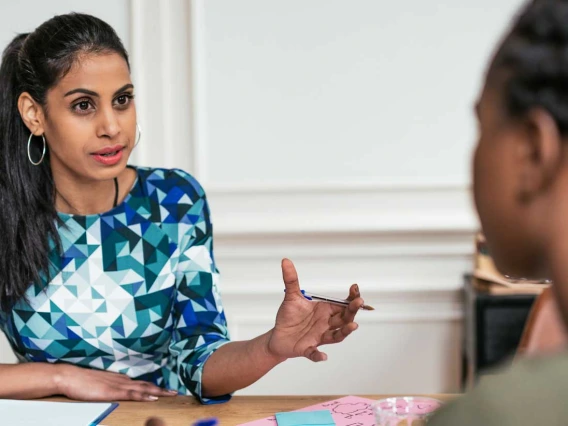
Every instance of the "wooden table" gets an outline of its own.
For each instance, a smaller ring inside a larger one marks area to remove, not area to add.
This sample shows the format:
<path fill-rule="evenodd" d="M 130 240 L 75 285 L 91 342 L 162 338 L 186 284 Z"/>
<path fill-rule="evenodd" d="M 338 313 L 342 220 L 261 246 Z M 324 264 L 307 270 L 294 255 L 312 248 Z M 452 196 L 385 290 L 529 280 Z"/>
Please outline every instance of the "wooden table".
<path fill-rule="evenodd" d="M 195 420 L 210 417 L 218 418 L 221 426 L 232 426 L 271 416 L 277 412 L 290 411 L 341 397 L 328 395 L 326 396 L 235 396 L 228 402 L 223 404 L 205 405 L 199 404 L 194 398 L 182 396 L 161 398 L 155 402 L 120 402 L 118 407 L 101 423 L 107 426 L 143 426 L 147 418 L 154 416 L 162 418 L 170 426 L 190 426 Z M 455 398 L 455 395 L 427 395 L 445 401 Z M 377 400 L 394 395 L 376 395 L 362 396 Z"/>

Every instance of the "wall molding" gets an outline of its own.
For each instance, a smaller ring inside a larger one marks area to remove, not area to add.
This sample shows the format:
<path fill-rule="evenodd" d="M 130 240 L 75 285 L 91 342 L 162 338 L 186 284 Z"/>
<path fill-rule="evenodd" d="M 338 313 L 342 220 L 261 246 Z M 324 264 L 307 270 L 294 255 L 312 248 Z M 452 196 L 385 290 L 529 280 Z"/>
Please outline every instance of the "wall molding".
<path fill-rule="evenodd" d="M 256 235 L 323 234 L 431 234 L 460 234 L 469 238 L 478 228 L 477 218 L 474 214 L 469 188 L 461 186 L 383 186 L 371 183 L 364 185 L 347 184 L 339 185 L 323 182 L 309 186 L 293 185 L 244 185 L 220 186 L 210 185 L 207 190 L 217 235 L 231 237 Z"/>
<path fill-rule="evenodd" d="M 426 178 L 413 177 L 412 179 L 405 179 L 384 177 L 360 178 L 352 178 L 340 180 L 297 180 L 292 177 L 290 180 L 283 181 L 241 182 L 209 182 L 208 190 L 217 194 L 234 193 L 252 193 L 256 194 L 265 192 L 276 193 L 311 193 L 330 192 L 334 193 L 360 191 L 406 192 L 433 191 L 471 191 L 471 185 L 467 183 L 438 181 Z"/>
<path fill-rule="evenodd" d="M 178 167 L 195 174 L 193 124 L 192 79 L 187 77 L 192 75 L 191 53 L 192 55 L 191 20 L 190 8 L 193 3 L 186 0 L 148 1 L 131 0 L 130 5 L 131 44 L 130 55 L 133 81 L 136 87 L 138 121 L 143 131 L 141 142 L 132 153 L 131 162 L 136 165 L 173 168 Z"/>
<path fill-rule="evenodd" d="M 423 313 L 415 312 L 381 313 L 383 312 L 371 313 L 357 316 L 356 323 L 361 324 L 394 323 L 402 323 L 425 322 L 431 323 L 442 322 L 460 322 L 463 318 L 463 313 L 457 310 L 447 310 L 449 311 Z M 237 315 L 230 318 L 232 327 L 237 330 L 239 327 L 250 326 L 265 326 L 268 324 L 274 324 L 275 317 L 265 316 L 261 315 L 257 316 L 247 316 Z"/>
<path fill-rule="evenodd" d="M 253 236 L 278 237 L 296 235 L 373 235 L 434 234 L 461 235 L 468 239 L 478 226 L 472 207 L 469 186 L 465 183 L 453 183 L 417 178 L 407 180 L 383 178 L 378 179 L 352 179 L 348 181 L 302 181 L 292 180 L 285 182 L 213 182 L 208 179 L 207 167 L 209 160 L 207 150 L 206 84 L 207 73 L 204 18 L 206 3 L 201 0 L 138 1 L 132 0 L 130 4 L 131 24 L 131 57 L 133 77 L 138 95 L 137 104 L 139 120 L 143 130 L 142 141 L 133 153 L 132 162 L 141 165 L 182 168 L 193 174 L 205 188 L 210 201 L 217 238 L 241 238 Z"/>
<path fill-rule="evenodd" d="M 351 352 L 352 346 L 338 346 L 335 359 L 339 368 L 347 355 L 358 361 L 353 370 L 338 383 L 325 383 L 322 387 L 331 392 L 369 392 L 401 390 L 400 382 L 418 383 L 415 374 L 402 371 L 376 369 L 376 377 L 367 374 L 377 368 L 378 357 L 395 361 L 410 359 L 409 347 L 426 353 L 413 366 L 428 372 L 417 389 L 431 392 L 457 388 L 459 382 L 460 324 L 462 320 L 462 274 L 471 269 L 475 233 L 479 226 L 473 208 L 469 184 L 418 177 L 354 178 L 334 181 L 296 180 L 292 169 L 286 181 L 219 182 L 210 179 L 208 168 L 216 159 L 209 156 L 207 104 L 207 37 L 205 0 L 131 0 L 131 59 L 133 79 L 136 86 L 138 115 L 143 132 L 142 141 L 133 154 L 132 163 L 157 167 L 179 167 L 193 174 L 206 190 L 214 224 L 215 257 L 222 274 L 220 288 L 231 329 L 235 331 L 234 338 L 250 337 L 271 327 L 284 293 L 279 262 L 284 255 L 294 260 L 303 286 L 313 291 L 341 297 L 350 283 L 358 282 L 365 300 L 378 310 L 357 315 L 357 321 L 364 325 L 352 340 L 372 348 L 364 356 Z M 283 388 L 290 367 L 297 375 L 308 377 L 313 364 L 290 362 L 244 392 L 270 393 L 295 392 Z M 306 383 L 301 393 L 322 392 L 316 383 Z M 411 339 L 410 346 L 401 340 L 401 336 Z"/>

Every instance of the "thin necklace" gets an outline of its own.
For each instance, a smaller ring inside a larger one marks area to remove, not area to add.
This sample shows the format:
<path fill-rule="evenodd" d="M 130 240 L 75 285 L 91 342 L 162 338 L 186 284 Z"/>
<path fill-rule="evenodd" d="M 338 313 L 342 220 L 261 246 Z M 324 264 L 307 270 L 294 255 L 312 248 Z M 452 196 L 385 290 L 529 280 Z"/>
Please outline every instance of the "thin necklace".
<path fill-rule="evenodd" d="M 114 178 L 115 194 L 113 205 L 113 208 L 117 207 L 118 198 L 119 194 L 119 190 L 118 181 L 116 177 Z"/>

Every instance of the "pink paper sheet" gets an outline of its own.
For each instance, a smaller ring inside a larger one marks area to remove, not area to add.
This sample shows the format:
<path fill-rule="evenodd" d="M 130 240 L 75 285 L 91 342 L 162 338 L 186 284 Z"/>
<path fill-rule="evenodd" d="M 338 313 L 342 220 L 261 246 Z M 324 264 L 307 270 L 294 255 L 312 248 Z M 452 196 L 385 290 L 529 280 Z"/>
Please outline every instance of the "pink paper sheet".
<path fill-rule="evenodd" d="M 337 426 L 375 426 L 375 420 L 371 405 L 376 401 L 370 399 L 353 396 L 347 396 L 341 398 L 303 408 L 296 411 L 330 410 L 333 418 Z M 237 426 L 277 426 L 277 422 L 275 416 L 270 417 L 239 425 Z"/>

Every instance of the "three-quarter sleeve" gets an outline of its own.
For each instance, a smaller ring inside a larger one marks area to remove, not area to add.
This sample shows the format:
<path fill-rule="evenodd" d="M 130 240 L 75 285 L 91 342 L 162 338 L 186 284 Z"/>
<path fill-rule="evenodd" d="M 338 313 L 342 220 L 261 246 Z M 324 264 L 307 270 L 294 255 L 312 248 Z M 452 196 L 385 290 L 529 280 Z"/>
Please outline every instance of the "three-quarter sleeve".
<path fill-rule="evenodd" d="M 204 364 L 212 353 L 229 340 L 229 334 L 218 287 L 219 275 L 214 258 L 212 228 L 208 204 L 203 190 L 196 181 L 192 179 L 198 197 L 184 216 L 184 221 L 190 225 L 188 229 L 181 237 L 180 246 L 180 255 L 176 273 L 176 293 L 173 310 L 174 329 L 169 349 L 173 373 L 167 382 L 167 386 L 185 394 L 191 393 L 203 404 L 226 402 L 231 395 L 209 398 L 202 397 L 202 377 Z"/>

